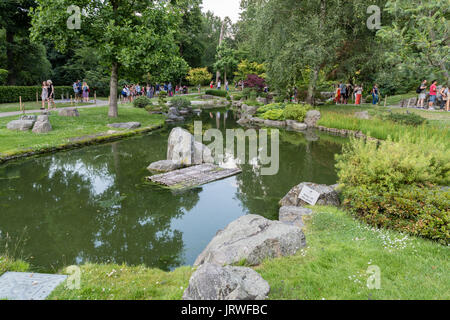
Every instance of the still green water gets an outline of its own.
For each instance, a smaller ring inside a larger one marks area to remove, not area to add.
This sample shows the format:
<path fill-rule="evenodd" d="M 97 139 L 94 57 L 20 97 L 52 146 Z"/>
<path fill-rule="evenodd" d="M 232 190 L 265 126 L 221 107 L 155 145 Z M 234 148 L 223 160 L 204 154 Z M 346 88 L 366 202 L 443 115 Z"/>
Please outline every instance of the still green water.
<path fill-rule="evenodd" d="M 257 165 L 242 165 L 242 174 L 191 190 L 175 193 L 147 183 L 144 178 L 150 174 L 145 168 L 152 162 L 165 159 L 170 127 L 147 135 L 108 144 L 84 148 L 6 164 L 0 167 L 0 254 L 6 250 L 9 255 L 27 260 L 37 272 L 54 272 L 65 266 L 89 262 L 96 263 L 126 263 L 130 265 L 142 264 L 167 270 L 183 265 L 190 265 L 218 231 L 240 216 L 251 213 L 276 220 L 278 213 L 278 201 L 296 184 L 306 181 L 333 185 L 337 180 L 334 155 L 341 152 L 345 139 L 310 132 L 306 134 L 280 131 L 280 169 L 276 176 L 261 176 Z M 221 111 L 219 120 L 215 112 L 201 115 L 205 128 L 238 128 L 233 113 Z"/>

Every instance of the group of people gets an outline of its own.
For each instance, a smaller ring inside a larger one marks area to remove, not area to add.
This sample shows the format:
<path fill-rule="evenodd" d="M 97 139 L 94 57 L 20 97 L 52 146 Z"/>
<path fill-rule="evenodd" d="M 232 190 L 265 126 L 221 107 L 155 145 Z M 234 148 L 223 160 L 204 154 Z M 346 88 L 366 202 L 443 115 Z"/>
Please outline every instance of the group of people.
<path fill-rule="evenodd" d="M 169 83 L 159 84 L 158 82 L 156 85 L 148 84 L 145 86 L 141 86 L 139 83 L 135 84 L 124 85 L 122 89 L 121 95 L 124 102 L 133 102 L 135 98 L 141 96 L 145 96 L 151 99 L 152 98 L 158 96 L 162 92 L 166 92 L 169 97 L 173 97 L 175 95 L 184 94 L 188 94 L 189 91 L 187 86 L 176 85 L 174 88 L 170 81 Z"/>
<path fill-rule="evenodd" d="M 419 94 L 418 104 L 418 108 L 425 109 L 425 102 L 427 98 L 427 94 L 429 96 L 428 105 L 428 110 L 434 110 L 435 104 L 441 110 L 445 109 L 448 113 L 450 110 L 450 100 L 449 85 L 439 85 L 437 80 L 432 81 L 428 92 L 428 81 L 424 79 L 417 89 L 417 93 Z"/>
<path fill-rule="evenodd" d="M 220 79 L 217 81 L 216 88 L 217 90 L 221 90 L 222 88 L 222 82 Z M 229 82 L 227 81 L 225 81 L 225 89 L 228 93 L 229 89 Z M 214 89 L 214 81 L 211 81 L 210 84 L 210 89 Z"/>
<path fill-rule="evenodd" d="M 89 102 L 89 97 L 90 89 L 87 83 L 88 82 L 82 82 L 79 80 L 77 80 L 73 85 L 73 89 L 76 103 L 81 101 L 84 102 Z"/>
<path fill-rule="evenodd" d="M 335 96 L 334 100 L 336 104 L 348 104 L 350 97 L 354 100 L 356 105 L 361 105 L 362 101 L 362 97 L 364 90 L 363 85 L 355 84 L 356 85 L 340 83 L 335 86 Z M 379 100 L 380 92 L 376 83 L 372 89 L 371 93 L 372 97 L 372 104 L 374 105 L 378 104 Z"/>
<path fill-rule="evenodd" d="M 47 102 L 48 106 L 48 110 L 55 106 L 54 97 L 55 95 L 54 88 L 52 80 L 47 80 L 42 83 L 42 90 L 41 95 L 42 105 L 41 109 L 43 110 L 45 109 L 45 105 Z"/>

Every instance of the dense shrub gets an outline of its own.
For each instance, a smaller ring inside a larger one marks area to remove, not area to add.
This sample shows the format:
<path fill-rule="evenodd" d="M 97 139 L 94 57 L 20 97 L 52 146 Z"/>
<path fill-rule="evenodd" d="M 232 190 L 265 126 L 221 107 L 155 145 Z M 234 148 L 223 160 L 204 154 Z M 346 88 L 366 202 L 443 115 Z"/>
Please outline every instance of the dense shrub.
<path fill-rule="evenodd" d="M 133 106 L 136 108 L 144 108 L 152 104 L 152 100 L 145 96 L 140 96 L 136 98 L 135 98 L 133 102 Z"/>
<path fill-rule="evenodd" d="M 386 118 L 387 119 L 394 122 L 407 125 L 416 126 L 422 125 L 426 120 L 426 119 L 417 114 L 413 113 L 405 114 L 394 113 L 390 113 Z"/>
<path fill-rule="evenodd" d="M 224 99 L 227 95 L 227 91 L 223 90 L 206 90 L 206 95 L 210 95 L 220 97 L 224 97 Z"/>
<path fill-rule="evenodd" d="M 262 78 L 257 75 L 251 74 L 250 74 L 244 82 L 244 86 L 247 88 L 252 88 L 257 90 L 261 92 L 265 85 L 265 79 Z"/>
<path fill-rule="evenodd" d="M 266 112 L 262 115 L 263 119 L 270 120 L 284 120 L 284 111 L 281 109 L 273 109 Z"/>
<path fill-rule="evenodd" d="M 351 143 L 345 146 L 343 154 L 337 157 L 337 164 L 339 179 L 343 191 L 344 203 L 353 214 L 374 226 L 390 228 L 439 241 L 448 244 L 450 239 L 449 229 L 450 209 L 450 190 L 445 191 L 438 186 L 447 186 L 450 182 L 450 156 L 444 144 L 425 138 L 421 143 L 417 143 L 408 136 L 404 136 L 397 142 L 388 141 L 382 142 L 379 146 L 374 142 L 352 139 Z"/>
<path fill-rule="evenodd" d="M 5 85 L 7 80 L 8 75 L 8 71 L 4 69 L 0 69 L 0 86 Z"/>
<path fill-rule="evenodd" d="M 243 97 L 243 95 L 238 93 L 233 93 L 232 96 L 234 101 L 238 101 L 242 99 Z"/>
<path fill-rule="evenodd" d="M 21 96 L 23 102 L 36 100 L 36 92 L 40 101 L 41 97 L 41 92 L 42 90 L 40 86 L 0 86 L 0 103 L 11 103 L 18 102 Z M 55 98 L 60 99 L 63 94 L 67 99 L 67 95 L 73 95 L 73 88 L 70 86 L 55 86 Z"/>
<path fill-rule="evenodd" d="M 188 98 L 180 96 L 176 96 L 178 97 L 174 97 L 170 102 L 172 107 L 178 108 L 180 109 L 187 108 L 191 106 L 191 102 Z"/>
<path fill-rule="evenodd" d="M 257 112 L 257 113 L 261 115 L 267 112 L 268 111 L 273 110 L 284 109 L 285 105 L 280 103 L 272 103 L 274 104 L 270 104 L 260 107 Z"/>
<path fill-rule="evenodd" d="M 284 118 L 287 120 L 295 120 L 299 122 L 303 122 L 305 118 L 308 111 L 312 110 L 312 106 L 308 105 L 290 104 L 285 107 L 284 112 Z"/>

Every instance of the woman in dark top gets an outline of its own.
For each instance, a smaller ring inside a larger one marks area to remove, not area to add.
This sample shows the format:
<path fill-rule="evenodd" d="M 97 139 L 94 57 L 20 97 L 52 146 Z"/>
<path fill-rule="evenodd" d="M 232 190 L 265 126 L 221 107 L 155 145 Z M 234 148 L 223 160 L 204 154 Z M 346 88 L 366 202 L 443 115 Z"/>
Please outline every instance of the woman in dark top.
<path fill-rule="evenodd" d="M 49 80 L 47 81 L 48 89 L 48 110 L 50 110 L 50 107 L 51 105 L 54 106 L 54 88 L 53 84 L 51 80 Z"/>

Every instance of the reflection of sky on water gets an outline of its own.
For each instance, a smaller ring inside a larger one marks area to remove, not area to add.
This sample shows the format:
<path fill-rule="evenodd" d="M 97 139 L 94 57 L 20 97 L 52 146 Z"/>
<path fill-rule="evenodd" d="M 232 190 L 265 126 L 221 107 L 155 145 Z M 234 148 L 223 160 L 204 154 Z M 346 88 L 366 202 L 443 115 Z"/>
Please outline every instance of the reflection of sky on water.
<path fill-rule="evenodd" d="M 98 196 L 102 194 L 107 190 L 114 185 L 115 181 L 114 176 L 110 173 L 106 164 L 105 164 L 99 168 L 94 168 L 93 166 L 87 165 L 83 160 L 78 160 L 74 163 L 66 163 L 59 160 L 55 160 L 55 158 L 53 158 L 49 168 L 49 178 L 52 179 L 56 173 L 60 173 L 66 178 L 70 175 L 78 175 L 91 185 L 91 191 L 94 196 Z"/>
<path fill-rule="evenodd" d="M 236 197 L 237 184 L 236 177 L 233 177 L 212 183 L 203 188 L 199 195 L 200 199 L 195 207 L 191 210 L 186 212 L 182 218 L 173 220 L 171 224 L 171 229 L 176 230 L 183 230 L 184 258 L 186 264 L 193 264 L 199 253 L 199 248 L 205 248 L 209 242 L 216 234 L 218 230 L 223 229 L 232 221 L 240 217 L 246 209 L 243 207 L 241 202 Z"/>

